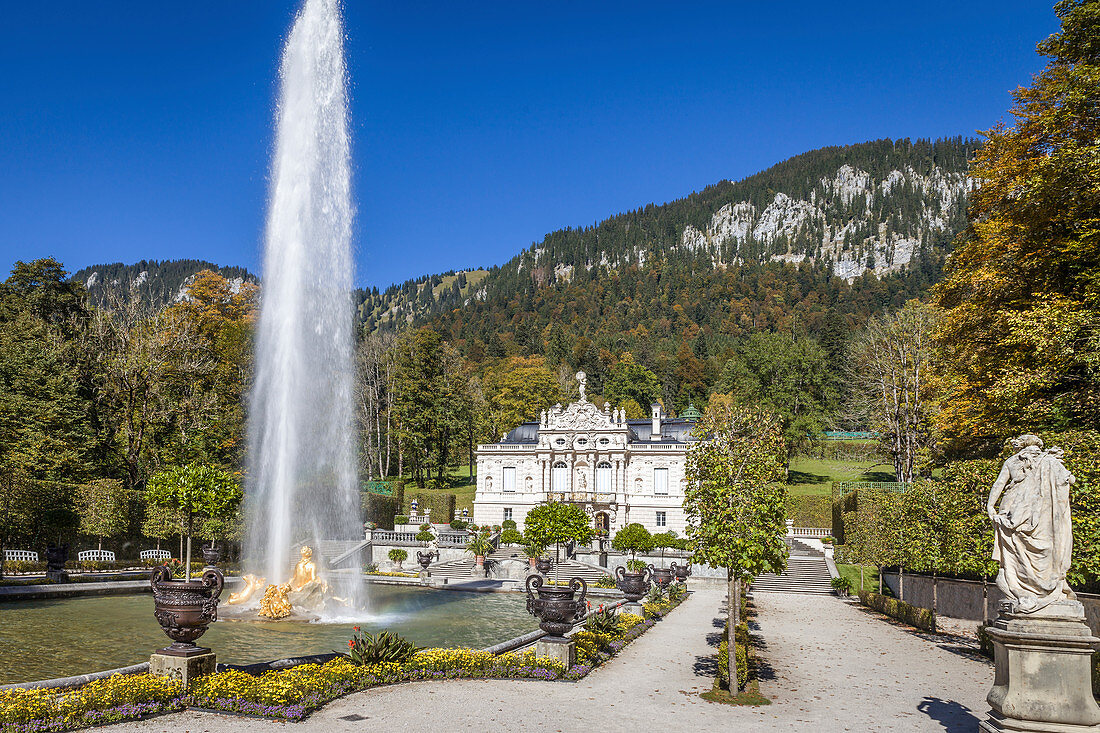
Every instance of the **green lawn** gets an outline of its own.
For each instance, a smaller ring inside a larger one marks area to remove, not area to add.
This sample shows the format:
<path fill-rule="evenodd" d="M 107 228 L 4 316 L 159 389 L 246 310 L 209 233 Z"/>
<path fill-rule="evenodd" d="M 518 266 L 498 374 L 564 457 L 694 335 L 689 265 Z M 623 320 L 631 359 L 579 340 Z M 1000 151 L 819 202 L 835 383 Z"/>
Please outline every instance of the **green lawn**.
<path fill-rule="evenodd" d="M 406 505 L 403 510 L 408 510 L 408 503 L 413 495 L 418 493 L 429 494 L 454 494 L 456 498 L 456 507 L 455 511 L 456 517 L 460 517 L 463 508 L 468 509 L 471 518 L 473 514 L 473 503 L 475 492 L 476 468 L 472 479 L 468 464 L 451 469 L 452 484 L 449 488 L 441 490 L 422 489 L 417 487 L 412 477 L 405 477 L 405 487 Z"/>
<path fill-rule="evenodd" d="M 846 577 L 852 582 L 852 591 L 853 595 L 859 592 L 860 586 L 860 566 L 856 565 L 851 565 L 837 564 L 837 570 L 842 577 Z M 876 568 L 872 566 L 863 566 L 863 580 L 864 588 L 878 593 L 878 572 Z M 884 584 L 883 589 L 884 594 L 891 595 L 889 590 Z"/>
<path fill-rule="evenodd" d="M 823 459 L 799 456 L 791 459 L 788 477 L 789 492 L 793 495 L 830 495 L 832 483 L 836 481 L 895 481 L 890 463 L 876 460 L 864 461 Z"/>

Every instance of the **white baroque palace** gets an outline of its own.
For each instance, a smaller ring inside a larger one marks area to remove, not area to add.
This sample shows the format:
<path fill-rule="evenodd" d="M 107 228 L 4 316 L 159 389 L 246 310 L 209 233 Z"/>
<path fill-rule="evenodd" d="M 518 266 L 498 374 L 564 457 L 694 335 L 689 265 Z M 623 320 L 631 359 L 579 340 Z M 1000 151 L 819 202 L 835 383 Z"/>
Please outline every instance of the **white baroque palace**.
<path fill-rule="evenodd" d="M 507 433 L 499 443 L 478 445 L 474 523 L 497 525 L 510 518 L 521 528 L 529 509 L 551 501 L 575 503 L 585 509 L 597 529 L 611 534 L 628 523 L 638 522 L 652 532 L 674 531 L 684 535 L 685 519 L 683 508 L 685 458 L 698 414 L 693 407 L 678 419 L 664 418 L 660 405 L 652 404 L 650 420 L 626 420 L 624 413 L 605 404 L 602 409 L 585 400 L 583 375 L 581 379 L 581 399 L 562 409 L 560 404 L 541 414 L 539 422 L 523 423 Z"/>

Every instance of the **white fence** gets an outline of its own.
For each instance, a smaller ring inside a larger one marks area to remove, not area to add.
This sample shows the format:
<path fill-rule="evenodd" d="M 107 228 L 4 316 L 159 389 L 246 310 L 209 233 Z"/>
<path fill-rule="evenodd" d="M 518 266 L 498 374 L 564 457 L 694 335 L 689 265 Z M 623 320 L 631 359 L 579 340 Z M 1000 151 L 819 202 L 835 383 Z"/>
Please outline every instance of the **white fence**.
<path fill-rule="evenodd" d="M 168 550 L 153 550 L 144 550 L 139 553 L 139 556 L 142 561 L 149 560 L 168 560 L 172 557 Z"/>
<path fill-rule="evenodd" d="M 820 539 L 831 535 L 831 530 L 826 528 L 809 528 L 788 526 L 787 531 L 787 536 L 795 538 Z"/>
<path fill-rule="evenodd" d="M 85 561 L 115 562 L 115 554 L 113 551 L 99 550 L 86 550 L 78 553 L 78 561 Z"/>
<path fill-rule="evenodd" d="M 39 562 L 39 556 L 37 552 L 25 550 L 13 550 L 9 549 L 5 551 L 5 562 Z"/>

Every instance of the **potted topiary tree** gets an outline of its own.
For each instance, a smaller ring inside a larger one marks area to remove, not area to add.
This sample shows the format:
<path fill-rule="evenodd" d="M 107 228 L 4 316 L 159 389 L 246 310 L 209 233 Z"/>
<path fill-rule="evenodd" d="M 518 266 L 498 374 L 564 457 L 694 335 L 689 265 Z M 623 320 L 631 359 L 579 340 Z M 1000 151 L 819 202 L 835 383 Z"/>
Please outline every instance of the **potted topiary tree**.
<path fill-rule="evenodd" d="M 570 541 L 580 543 L 588 542 L 594 534 L 594 530 L 589 521 L 589 516 L 577 505 L 557 502 L 553 502 L 536 507 L 528 512 L 525 522 L 525 535 L 531 543 L 546 547 L 553 543 L 555 547 L 555 564 L 560 563 L 560 544 Z"/>
<path fill-rule="evenodd" d="M 653 537 L 644 526 L 638 523 L 631 523 L 617 532 L 612 540 L 612 547 L 621 552 L 628 552 L 632 555 L 625 568 L 621 566 L 616 570 L 616 585 L 629 602 L 636 603 L 649 591 L 650 586 L 649 569 L 645 562 L 635 559 L 638 552 L 650 552 L 653 548 Z"/>
<path fill-rule="evenodd" d="M 484 567 L 484 563 L 485 557 L 494 550 L 487 534 L 481 533 L 473 537 L 466 545 L 466 550 L 475 556 L 475 565 L 479 568 Z"/>
<path fill-rule="evenodd" d="M 535 568 L 538 561 L 541 557 L 545 549 L 541 546 L 534 543 L 528 542 L 524 545 L 523 549 L 525 556 L 528 557 L 531 568 Z M 526 537 L 524 537 L 524 541 L 526 541 Z"/>
<path fill-rule="evenodd" d="M 227 519 L 235 513 L 244 495 L 234 475 L 216 467 L 200 464 L 190 464 L 185 466 L 168 468 L 153 475 L 149 480 L 144 491 L 144 499 L 151 505 L 176 511 L 186 519 L 186 554 L 184 580 L 173 580 L 170 569 L 163 565 L 154 569 L 151 581 L 155 605 L 155 616 L 167 635 L 175 642 L 161 653 L 179 656 L 193 656 L 200 649 L 193 643 L 217 617 L 217 600 L 224 584 L 222 573 L 213 566 L 217 553 L 212 546 L 206 554 L 208 564 L 199 581 L 192 581 L 190 571 L 193 524 L 196 517 Z"/>
<path fill-rule="evenodd" d="M 399 548 L 394 548 L 389 551 L 388 556 L 391 561 L 395 564 L 398 570 L 402 570 L 402 562 L 408 558 L 408 553 L 406 550 Z"/>

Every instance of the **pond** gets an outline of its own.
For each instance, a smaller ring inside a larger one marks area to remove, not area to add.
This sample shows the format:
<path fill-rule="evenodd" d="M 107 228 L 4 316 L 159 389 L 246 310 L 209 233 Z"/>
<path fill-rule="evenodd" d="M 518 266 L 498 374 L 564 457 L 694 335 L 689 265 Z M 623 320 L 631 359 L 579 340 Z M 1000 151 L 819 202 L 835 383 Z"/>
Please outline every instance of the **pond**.
<path fill-rule="evenodd" d="M 345 649 L 354 624 L 369 632 L 388 630 L 404 636 L 418 646 L 483 648 L 536 629 L 538 621 L 526 613 L 522 594 L 478 593 L 374 585 L 369 589 L 372 612 L 366 619 L 345 623 L 257 622 L 219 620 L 197 643 L 214 648 L 219 662 L 244 664 Z M 147 661 L 151 652 L 170 643 L 154 619 L 151 594 L 128 596 L 94 597 L 0 603 L 0 684 L 61 677 L 121 667 Z"/>

